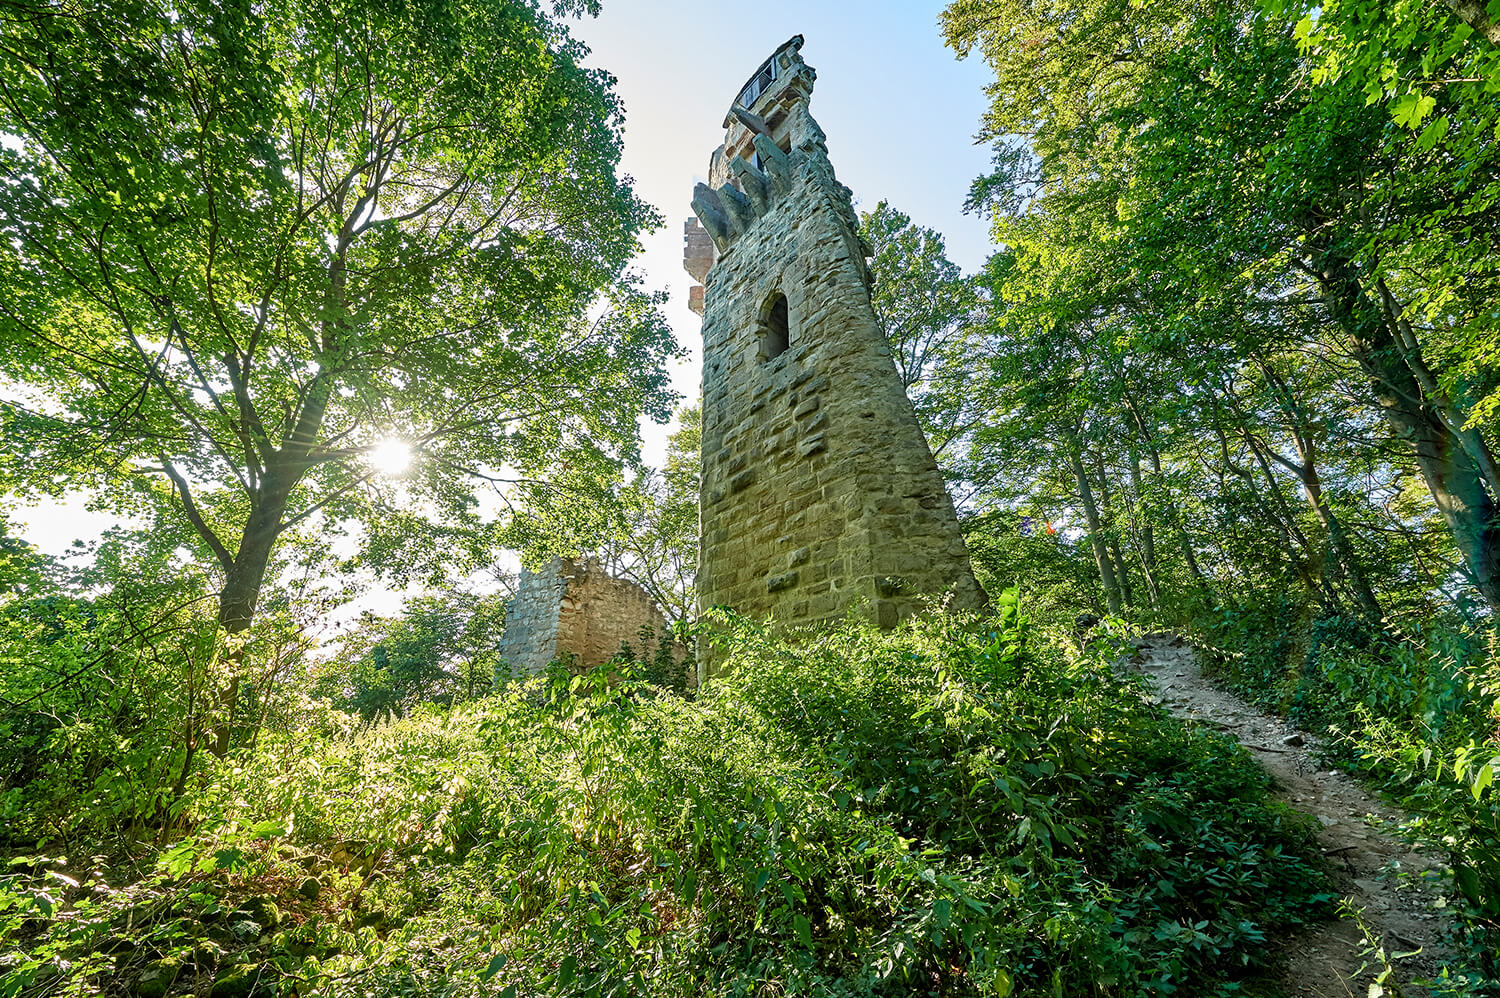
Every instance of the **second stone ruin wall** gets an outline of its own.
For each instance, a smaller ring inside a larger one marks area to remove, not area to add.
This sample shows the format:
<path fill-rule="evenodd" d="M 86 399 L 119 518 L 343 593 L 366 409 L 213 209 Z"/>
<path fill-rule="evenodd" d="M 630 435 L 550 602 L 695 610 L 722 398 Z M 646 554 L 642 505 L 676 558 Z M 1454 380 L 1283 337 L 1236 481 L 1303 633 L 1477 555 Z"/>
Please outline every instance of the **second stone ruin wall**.
<path fill-rule="evenodd" d="M 654 654 L 666 620 L 643 589 L 631 582 L 611 577 L 596 565 L 585 565 L 571 578 L 561 601 L 555 654 L 575 656 L 580 667 L 587 669 L 607 661 L 628 645 L 637 658 L 644 660 Z M 651 635 L 644 647 L 640 633 L 643 626 L 650 627 Z"/>
<path fill-rule="evenodd" d="M 632 582 L 610 576 L 596 561 L 577 562 L 555 557 L 537 571 L 523 570 L 516 594 L 508 604 L 506 626 L 498 648 L 501 659 L 519 673 L 539 673 L 555 660 L 565 660 L 575 671 L 585 671 L 611 660 L 626 646 L 643 664 L 654 661 L 666 620 L 644 589 Z M 686 675 L 688 688 L 697 685 L 688 648 L 674 642 L 672 656 L 675 667 Z M 649 638 L 643 642 L 641 628 L 649 628 Z"/>

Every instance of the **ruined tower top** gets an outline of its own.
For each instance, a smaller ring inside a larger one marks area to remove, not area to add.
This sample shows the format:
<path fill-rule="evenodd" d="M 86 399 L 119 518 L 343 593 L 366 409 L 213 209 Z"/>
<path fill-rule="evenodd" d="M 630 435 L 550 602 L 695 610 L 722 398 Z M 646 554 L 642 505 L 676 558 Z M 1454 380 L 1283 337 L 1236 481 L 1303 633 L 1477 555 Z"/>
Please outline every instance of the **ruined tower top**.
<path fill-rule="evenodd" d="M 793 112 L 799 104 L 804 108 L 810 99 L 817 73 L 803 61 L 800 55 L 804 37 L 796 35 L 780 46 L 755 72 L 736 96 L 722 124 L 726 131 L 725 143 L 710 156 L 709 185 L 716 188 L 733 178 L 730 163 L 737 157 L 758 166 L 760 162 L 753 144 L 756 134 L 764 134 L 784 152 L 789 151 L 792 145 Z"/>
<path fill-rule="evenodd" d="M 871 278 L 850 192 L 835 177 L 824 134 L 808 110 L 816 74 L 801 59 L 798 35 L 779 47 L 736 94 L 725 120 L 725 142 L 710 157 L 709 183 L 695 186 L 692 207 L 700 223 L 687 223 L 685 266 L 705 287 L 693 300 L 704 318 L 701 531 L 698 588 L 702 608 L 724 604 L 752 617 L 809 626 L 853 611 L 886 628 L 923 607 L 925 597 L 946 598 L 953 607 L 972 608 L 984 605 L 945 485 L 912 410 L 871 303 Z M 711 676 L 718 664 L 710 655 L 699 664 Z"/>
<path fill-rule="evenodd" d="M 737 92 L 721 125 L 726 131 L 724 142 L 709 155 L 708 183 L 696 186 L 692 208 L 704 224 L 688 221 L 685 231 L 684 268 L 699 282 L 705 281 L 708 269 L 754 221 L 751 213 L 763 213 L 776 193 L 789 193 L 793 184 L 790 156 L 793 149 L 810 142 L 822 148 L 825 137 L 807 110 L 817 73 L 799 55 L 804 39 L 799 33 L 777 48 Z M 702 290 L 693 288 L 689 307 L 703 315 Z"/>

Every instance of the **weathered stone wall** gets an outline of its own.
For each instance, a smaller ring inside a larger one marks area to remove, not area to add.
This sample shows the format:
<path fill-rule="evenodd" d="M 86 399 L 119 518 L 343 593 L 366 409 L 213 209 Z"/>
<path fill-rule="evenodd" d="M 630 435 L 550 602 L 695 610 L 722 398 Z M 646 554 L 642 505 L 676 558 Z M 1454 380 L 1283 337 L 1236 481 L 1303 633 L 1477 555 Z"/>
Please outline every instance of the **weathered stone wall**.
<path fill-rule="evenodd" d="M 541 671 L 555 658 L 561 605 L 568 583 L 562 558 L 553 558 L 536 572 L 523 568 L 515 596 L 507 603 L 505 625 L 498 647 L 499 657 L 514 670 L 524 673 Z"/>
<path fill-rule="evenodd" d="M 912 411 L 871 304 L 869 274 L 848 189 L 836 180 L 821 130 L 806 109 L 815 73 L 799 58 L 800 36 L 778 50 L 779 79 L 748 112 L 732 111 L 725 146 L 715 154 L 710 175 L 720 186 L 698 185 L 693 206 L 718 250 L 705 282 L 701 531 L 698 585 L 701 606 L 727 605 L 749 615 L 797 625 L 826 621 L 855 606 L 885 628 L 917 609 L 924 594 L 948 594 L 958 608 L 984 605 L 945 485 Z M 766 357 L 774 333 L 769 311 L 778 294 L 787 299 L 788 347 L 777 356 Z M 716 669 L 712 659 L 700 666 L 710 676 Z M 744 158 L 754 153 L 764 170 Z"/>
<path fill-rule="evenodd" d="M 612 659 L 626 644 L 642 662 L 655 656 L 666 620 L 647 593 L 637 584 L 610 576 L 596 561 L 575 562 L 555 556 L 538 571 L 523 570 L 516 594 L 507 607 L 506 626 L 498 650 L 502 660 L 521 672 L 539 672 L 555 659 L 564 659 L 580 670 L 587 670 Z M 651 638 L 642 642 L 641 627 L 650 627 Z M 673 649 L 678 661 L 685 657 L 686 649 Z"/>
<path fill-rule="evenodd" d="M 639 658 L 649 658 L 655 651 L 665 618 L 642 588 L 629 581 L 610 577 L 595 562 L 579 564 L 561 601 L 557 639 L 557 656 L 573 655 L 581 668 L 591 668 L 612 658 L 627 644 Z M 644 645 L 640 634 L 642 626 L 650 626 L 652 636 Z"/>

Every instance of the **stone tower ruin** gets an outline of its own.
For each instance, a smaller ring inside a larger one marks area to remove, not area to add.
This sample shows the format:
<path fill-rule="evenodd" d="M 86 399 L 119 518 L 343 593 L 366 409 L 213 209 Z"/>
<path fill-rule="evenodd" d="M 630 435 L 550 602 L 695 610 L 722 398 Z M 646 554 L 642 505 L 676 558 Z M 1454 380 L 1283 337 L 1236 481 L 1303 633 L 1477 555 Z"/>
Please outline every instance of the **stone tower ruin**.
<path fill-rule="evenodd" d="M 807 110 L 816 74 L 799 56 L 804 39 L 798 35 L 777 49 L 737 95 L 724 123 L 726 139 L 710 158 L 709 183 L 696 185 L 692 206 L 700 223 L 687 225 L 685 266 L 705 287 L 690 303 L 703 314 L 703 401 L 701 543 L 697 582 L 701 608 L 724 604 L 755 618 L 772 618 L 792 626 L 822 622 L 855 608 L 886 628 L 919 608 L 921 596 L 948 594 L 956 609 L 984 605 L 945 485 L 906 395 L 871 304 L 871 277 L 848 189 L 836 180 L 822 131 Z"/>

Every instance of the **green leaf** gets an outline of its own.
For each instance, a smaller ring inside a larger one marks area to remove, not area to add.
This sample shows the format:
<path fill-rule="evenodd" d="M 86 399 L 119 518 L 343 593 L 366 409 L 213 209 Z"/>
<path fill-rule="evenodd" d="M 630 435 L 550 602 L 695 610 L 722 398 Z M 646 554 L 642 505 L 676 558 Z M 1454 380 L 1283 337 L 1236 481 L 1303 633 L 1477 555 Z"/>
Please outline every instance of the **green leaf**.
<path fill-rule="evenodd" d="M 1495 780 L 1495 766 L 1493 761 L 1479 768 L 1471 788 L 1471 792 L 1476 802 L 1478 801 L 1484 792 Z"/>
<path fill-rule="evenodd" d="M 576 958 L 570 953 L 561 961 L 557 974 L 557 982 L 559 987 L 568 987 L 576 977 Z"/>
<path fill-rule="evenodd" d="M 1423 151 L 1429 151 L 1445 135 L 1448 130 L 1450 122 L 1448 116 L 1444 115 L 1431 122 L 1423 131 L 1416 141 L 1417 147 Z"/>
<path fill-rule="evenodd" d="M 198 850 L 195 843 L 190 840 L 183 840 L 160 856 L 158 860 L 158 866 L 173 877 L 181 877 L 191 870 L 197 857 Z"/>
<path fill-rule="evenodd" d="M 480 974 L 480 980 L 487 981 L 491 979 L 507 964 L 507 957 L 505 953 L 500 953 L 493 956 L 485 968 Z"/>
<path fill-rule="evenodd" d="M 813 945 L 811 926 L 809 920 L 799 912 L 793 916 L 793 926 L 797 936 L 804 948 L 811 949 Z"/>
<path fill-rule="evenodd" d="M 1397 99 L 1391 106 L 1391 114 L 1398 124 L 1413 130 L 1419 127 L 1420 123 L 1433 108 L 1436 102 L 1432 97 L 1411 93 Z"/>
<path fill-rule="evenodd" d="M 213 868 L 217 870 L 235 870 L 247 864 L 242 850 L 231 848 L 214 851 L 213 857 Z"/>

